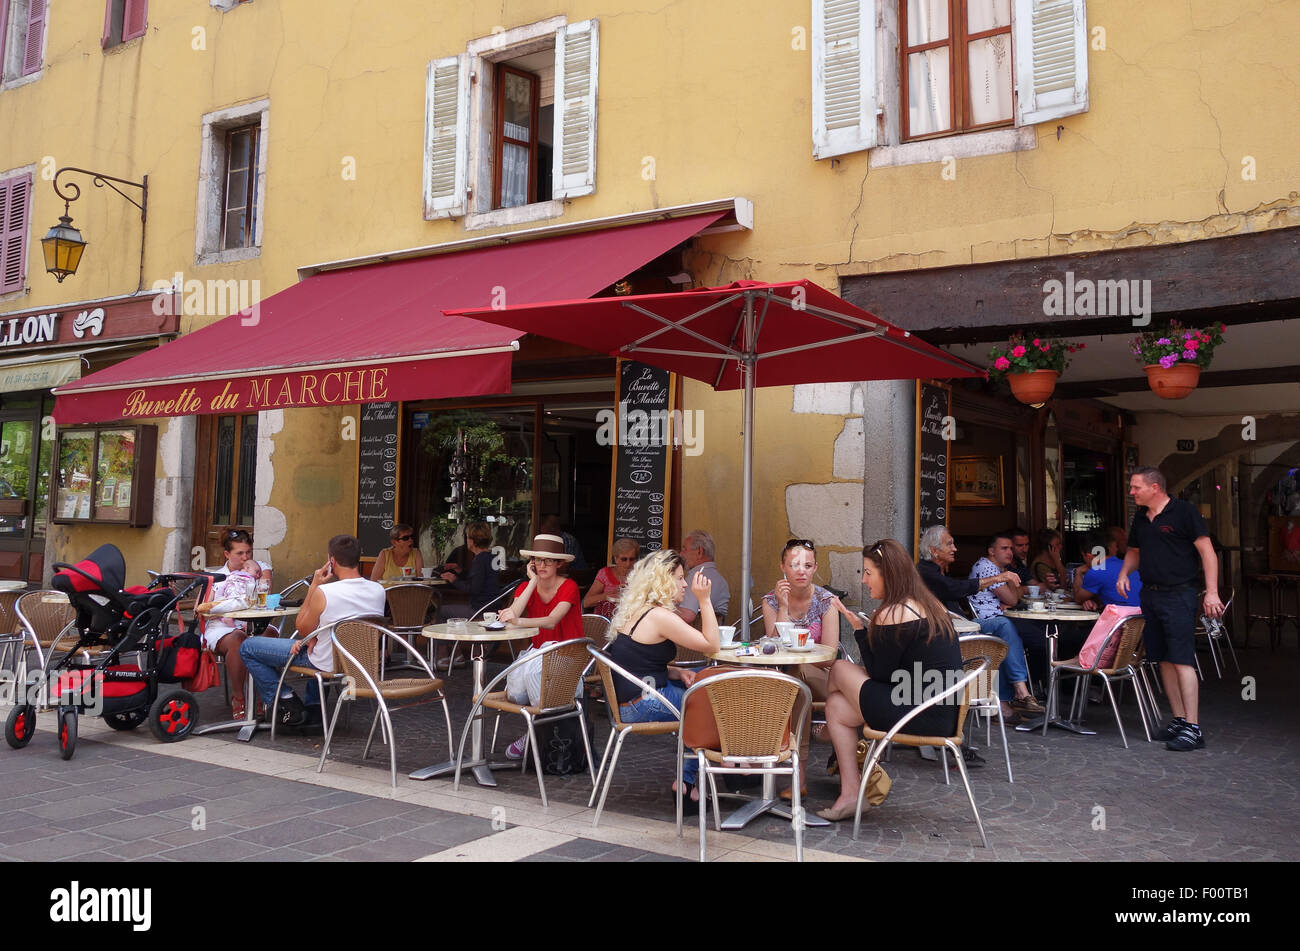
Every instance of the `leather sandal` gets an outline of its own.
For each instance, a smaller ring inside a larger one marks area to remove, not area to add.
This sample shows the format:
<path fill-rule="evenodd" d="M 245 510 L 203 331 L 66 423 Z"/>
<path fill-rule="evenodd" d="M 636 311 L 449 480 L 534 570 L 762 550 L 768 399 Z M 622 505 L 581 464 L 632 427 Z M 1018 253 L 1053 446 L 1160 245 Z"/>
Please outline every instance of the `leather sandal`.
<path fill-rule="evenodd" d="M 781 800 L 792 801 L 793 797 L 793 793 L 792 788 L 788 788 L 781 791 L 779 795 Z M 806 799 L 808 792 L 806 784 L 801 784 L 800 789 L 800 793 L 801 801 Z"/>
<path fill-rule="evenodd" d="M 232 720 L 242 720 L 246 718 L 246 702 L 244 698 L 236 698 L 232 697 L 231 702 Z"/>

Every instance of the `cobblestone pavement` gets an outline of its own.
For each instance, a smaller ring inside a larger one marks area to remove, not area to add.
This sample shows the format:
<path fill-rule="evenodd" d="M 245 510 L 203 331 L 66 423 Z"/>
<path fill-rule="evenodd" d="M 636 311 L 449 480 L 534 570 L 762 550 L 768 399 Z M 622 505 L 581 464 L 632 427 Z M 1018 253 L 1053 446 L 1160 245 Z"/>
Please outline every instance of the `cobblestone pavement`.
<path fill-rule="evenodd" d="M 55 753 L 52 719 L 44 717 L 36 739 L 25 751 L 0 750 L 0 860 L 178 860 L 495 859 L 537 861 L 620 861 L 694 858 L 698 840 L 694 811 L 688 809 L 684 839 L 675 838 L 671 783 L 672 738 L 631 738 L 626 742 L 601 826 L 590 828 L 589 777 L 545 777 L 551 807 L 542 809 L 534 775 L 499 771 L 497 789 L 480 789 L 468 777 L 457 794 L 448 778 L 414 783 L 406 773 L 447 757 L 446 729 L 438 706 L 428 703 L 396 713 L 399 785 L 391 791 L 386 750 L 360 760 L 371 709 L 359 700 L 349 728 L 337 737 L 323 774 L 315 773 L 321 738 L 260 734 L 248 745 L 225 733 L 162 746 L 147 733 L 113 734 L 97 721 L 82 719 L 83 740 L 73 761 L 61 762 Z M 1201 705 L 1208 748 L 1183 755 L 1145 741 L 1131 695 L 1120 706 L 1131 748 L 1123 749 L 1108 706 L 1089 706 L 1088 722 L 1098 735 L 1015 733 L 1009 737 L 1015 783 L 1008 783 L 995 730 L 993 749 L 978 740 L 988 765 L 971 773 L 990 848 L 981 849 L 962 785 L 944 786 L 940 767 L 900 748 L 887 766 L 895 782 L 888 801 L 864 817 L 862 838 L 851 840 L 851 822 L 806 831 L 810 859 L 938 860 L 1296 860 L 1300 855 L 1297 815 L 1297 652 L 1291 644 L 1275 653 L 1261 647 L 1239 652 L 1243 676 L 1217 680 L 1207 654 Z M 790 824 L 765 816 L 739 834 L 709 832 L 709 858 L 744 861 L 793 858 Z M 815 809 L 833 799 L 837 784 L 823 771 L 829 745 L 814 744 L 808 803 Z M 456 670 L 448 682 L 452 719 L 458 730 L 469 708 L 469 670 Z M 201 696 L 206 721 L 227 716 L 220 689 Z M 608 734 L 602 706 L 594 704 L 597 757 Z M 520 718 L 503 716 L 499 749 L 516 736 Z M 201 807 L 207 827 L 195 830 L 195 807 Z"/>

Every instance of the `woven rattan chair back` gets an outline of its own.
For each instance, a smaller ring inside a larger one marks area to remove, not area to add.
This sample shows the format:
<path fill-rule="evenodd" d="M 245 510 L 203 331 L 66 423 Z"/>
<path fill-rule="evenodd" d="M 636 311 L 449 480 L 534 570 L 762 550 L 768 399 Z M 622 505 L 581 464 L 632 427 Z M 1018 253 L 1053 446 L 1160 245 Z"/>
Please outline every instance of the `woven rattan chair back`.
<path fill-rule="evenodd" d="M 11 634 L 20 629 L 20 625 L 15 608 L 18 600 L 25 592 L 18 590 L 16 591 L 0 591 L 0 636 Z"/>
<path fill-rule="evenodd" d="M 674 660 L 675 663 L 694 663 L 707 662 L 709 659 L 707 655 L 702 652 L 690 649 L 678 644 L 676 654 Z"/>
<path fill-rule="evenodd" d="M 981 674 L 973 679 L 961 693 L 956 727 L 952 738 L 959 741 L 964 732 L 964 725 L 971 703 L 987 697 L 991 695 L 976 688 L 982 683 L 987 684 L 992 680 L 990 673 L 993 669 L 991 659 L 982 651 L 976 655 L 968 657 L 963 656 L 963 674 L 967 674 L 977 669 L 988 660 L 988 666 Z"/>
<path fill-rule="evenodd" d="M 963 661 L 980 657 L 986 657 L 990 660 L 988 669 L 973 681 L 966 694 L 973 700 L 982 700 L 996 696 L 995 675 L 1008 652 L 1008 645 L 999 638 L 989 635 L 970 635 L 958 638 Z"/>
<path fill-rule="evenodd" d="M 586 649 L 589 642 L 584 637 L 567 643 L 544 654 L 539 707 L 543 710 L 571 705 L 577 692 L 579 681 L 590 660 Z"/>
<path fill-rule="evenodd" d="M 610 620 L 600 615 L 590 614 L 582 614 L 583 626 L 583 636 L 595 643 L 598 647 L 605 644 L 609 630 Z"/>
<path fill-rule="evenodd" d="M 616 729 L 621 729 L 625 726 L 620 716 L 621 706 L 617 698 L 617 676 L 609 665 L 597 659 L 595 663 L 606 699 L 611 721 Z"/>
<path fill-rule="evenodd" d="M 713 677 L 706 681 L 706 690 L 714 715 L 720 741 L 720 751 L 723 757 L 775 757 L 786 747 L 787 728 L 799 689 L 797 684 L 759 677 L 727 677 L 716 682 Z"/>
<path fill-rule="evenodd" d="M 386 597 L 394 629 L 414 629 L 423 627 L 433 596 L 433 591 L 430 586 L 419 584 L 399 584 L 387 589 Z"/>
<path fill-rule="evenodd" d="M 381 650 L 381 629 L 371 621 L 347 620 L 337 624 L 334 629 L 334 636 L 339 644 L 355 659 L 355 664 L 340 652 L 334 652 L 335 667 L 359 684 L 364 684 L 366 679 L 358 665 L 377 685 L 381 680 L 380 672 Z"/>
<path fill-rule="evenodd" d="M 1134 616 L 1124 620 L 1118 635 L 1120 639 L 1114 660 L 1107 670 L 1123 670 L 1139 663 L 1139 651 L 1142 646 L 1142 638 L 1146 620 L 1140 616 Z"/>
<path fill-rule="evenodd" d="M 25 621 L 43 648 L 50 647 L 62 631 L 76 620 L 77 612 L 65 594 L 52 590 L 40 590 L 23 594 L 15 603 L 15 611 L 19 618 Z"/>

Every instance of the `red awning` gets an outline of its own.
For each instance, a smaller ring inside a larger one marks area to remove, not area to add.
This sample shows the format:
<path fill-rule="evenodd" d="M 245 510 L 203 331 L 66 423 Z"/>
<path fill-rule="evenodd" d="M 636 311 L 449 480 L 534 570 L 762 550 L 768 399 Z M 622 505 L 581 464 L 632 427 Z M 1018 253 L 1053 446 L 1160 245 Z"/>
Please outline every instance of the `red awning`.
<path fill-rule="evenodd" d="M 141 355 L 56 389 L 55 419 L 61 425 L 119 419 L 244 412 L 292 407 L 457 397 L 510 392 L 511 355 L 521 332 L 442 312 L 454 308 L 495 308 L 562 298 L 586 298 L 698 233 L 724 215 L 712 213 L 372 265 L 314 275 L 268 298 L 248 313 L 237 313 Z"/>

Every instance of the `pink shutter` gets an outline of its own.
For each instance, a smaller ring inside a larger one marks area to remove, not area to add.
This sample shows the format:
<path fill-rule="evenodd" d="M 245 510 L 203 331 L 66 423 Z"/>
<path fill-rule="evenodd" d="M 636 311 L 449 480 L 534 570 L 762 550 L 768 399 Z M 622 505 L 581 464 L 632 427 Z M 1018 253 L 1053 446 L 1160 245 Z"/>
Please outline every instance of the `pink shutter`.
<path fill-rule="evenodd" d="M 125 6 L 123 22 L 123 42 L 145 35 L 147 26 L 147 0 L 125 0 Z"/>
<path fill-rule="evenodd" d="M 0 60 L 3 60 L 4 48 L 7 44 L 6 40 L 11 0 L 0 0 Z M 0 74 L 2 76 L 3 62 L 0 62 Z M 0 204 L 0 208 L 4 207 Z"/>
<path fill-rule="evenodd" d="M 3 217 L 0 221 L 0 294 L 23 289 L 25 281 L 25 262 L 28 215 L 32 181 L 31 175 L 19 178 L 13 178 L 0 184 L 0 213 Z"/>
<path fill-rule="evenodd" d="M 25 76 L 39 71 L 41 67 L 44 35 L 46 4 L 45 0 L 30 0 L 28 14 L 26 41 L 21 75 Z"/>
<path fill-rule="evenodd" d="M 101 38 L 101 47 L 108 48 L 112 33 L 112 29 L 114 0 L 105 0 L 105 6 L 106 6 L 103 31 Z"/>

